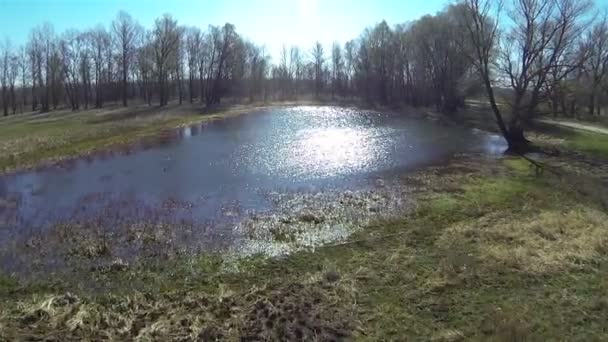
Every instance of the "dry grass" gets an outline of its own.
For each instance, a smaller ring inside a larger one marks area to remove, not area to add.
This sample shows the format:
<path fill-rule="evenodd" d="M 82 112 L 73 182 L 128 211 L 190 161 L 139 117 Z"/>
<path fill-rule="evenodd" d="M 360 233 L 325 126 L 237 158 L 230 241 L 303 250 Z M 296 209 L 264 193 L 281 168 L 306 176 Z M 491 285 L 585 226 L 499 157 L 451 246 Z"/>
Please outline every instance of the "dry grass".
<path fill-rule="evenodd" d="M 476 243 L 479 247 L 479 257 L 490 263 L 497 263 L 492 267 L 512 269 L 539 275 L 550 272 L 560 272 L 579 267 L 598 258 L 608 244 L 606 233 L 608 229 L 608 215 L 597 209 L 578 205 L 562 210 L 546 210 L 517 219 L 510 216 L 504 217 L 500 214 L 481 218 L 473 222 L 462 222 L 447 228 L 438 242 L 439 246 L 444 247 L 456 241 L 462 241 L 466 243 Z"/>
<path fill-rule="evenodd" d="M 238 293 L 220 286 L 216 293 L 180 292 L 168 294 L 136 294 L 124 296 L 107 296 L 101 301 L 85 299 L 70 293 L 59 295 L 46 295 L 21 302 L 10 314 L 15 318 L 6 324 L 0 336 L 9 339 L 35 339 L 40 337 L 60 339 L 160 341 L 177 340 L 333 340 L 347 337 L 352 329 L 353 319 L 352 310 L 354 295 L 346 283 L 316 275 L 300 282 L 289 282 L 276 285 L 263 285 Z"/>

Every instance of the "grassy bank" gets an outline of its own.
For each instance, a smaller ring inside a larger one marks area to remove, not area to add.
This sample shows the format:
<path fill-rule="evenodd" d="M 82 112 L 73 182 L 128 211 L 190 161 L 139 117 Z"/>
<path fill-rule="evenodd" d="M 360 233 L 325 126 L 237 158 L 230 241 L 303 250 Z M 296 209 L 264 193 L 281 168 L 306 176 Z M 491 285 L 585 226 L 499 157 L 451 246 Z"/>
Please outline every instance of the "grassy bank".
<path fill-rule="evenodd" d="M 605 340 L 608 336 L 606 327 L 608 312 L 608 239 L 605 234 L 608 224 L 607 214 L 556 178 L 539 176 L 519 159 L 501 160 L 461 160 L 442 168 L 431 169 L 402 179 L 419 187 L 419 207 L 411 214 L 396 220 L 371 225 L 345 243 L 296 254 L 280 260 L 249 259 L 238 261 L 225 261 L 209 256 L 184 259 L 170 264 L 143 265 L 92 275 L 98 284 L 114 284 L 117 289 L 95 294 L 63 283 L 24 285 L 5 277 L 0 283 L 0 292 L 4 303 L 0 319 L 0 330 L 6 339 L 51 336 L 57 338 L 104 338 L 157 340 L 176 339 L 312 339 L 325 340 L 352 337 L 362 340 L 399 339 L 431 339 L 440 341 L 477 340 L 517 341 L 528 340 Z"/>
<path fill-rule="evenodd" d="M 106 108 L 77 111 L 61 110 L 43 114 L 33 113 L 12 116 L 0 119 L 0 172 L 31 168 L 46 163 L 51 163 L 96 152 L 120 149 L 149 138 L 155 138 L 164 131 L 179 127 L 241 114 L 263 104 L 251 104 L 253 105 L 230 106 L 212 111 L 205 111 L 198 106 L 186 105 L 181 106 L 171 105 L 165 108 L 139 106 L 126 108 L 115 106 Z"/>

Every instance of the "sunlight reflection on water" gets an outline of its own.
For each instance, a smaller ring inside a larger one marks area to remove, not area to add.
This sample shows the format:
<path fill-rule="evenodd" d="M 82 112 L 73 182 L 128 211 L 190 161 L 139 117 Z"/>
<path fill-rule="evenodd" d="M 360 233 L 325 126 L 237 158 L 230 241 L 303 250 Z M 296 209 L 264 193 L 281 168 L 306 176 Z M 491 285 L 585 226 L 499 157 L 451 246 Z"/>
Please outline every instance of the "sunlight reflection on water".
<path fill-rule="evenodd" d="M 333 176 L 348 170 L 357 169 L 363 169 L 377 158 L 368 132 L 349 128 L 328 128 L 324 129 L 314 129 L 302 131 L 297 134 L 297 139 L 292 145 L 290 158 L 288 163 L 294 168 L 302 172 L 329 176 Z"/>

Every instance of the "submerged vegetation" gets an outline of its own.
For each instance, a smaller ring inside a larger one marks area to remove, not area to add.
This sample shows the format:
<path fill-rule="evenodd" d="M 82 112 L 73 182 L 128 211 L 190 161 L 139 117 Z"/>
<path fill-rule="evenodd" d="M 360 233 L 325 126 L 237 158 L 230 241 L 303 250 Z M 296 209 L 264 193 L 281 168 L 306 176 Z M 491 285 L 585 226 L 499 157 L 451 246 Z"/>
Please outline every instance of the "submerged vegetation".
<path fill-rule="evenodd" d="M 439 341 L 474 340 L 520 341 L 541 339 L 602 340 L 608 337 L 605 327 L 608 310 L 607 284 L 608 260 L 608 216 L 598 203 L 587 198 L 557 176 L 539 175 L 523 158 L 489 159 L 476 157 L 456 160 L 447 166 L 432 168 L 402 177 L 401 181 L 415 185 L 417 209 L 398 218 L 373 222 L 343 242 L 274 259 L 253 256 L 237 260 L 208 255 L 179 257 L 169 261 L 129 265 L 109 271 L 98 270 L 90 273 L 97 285 L 107 290 L 97 293 L 72 286 L 69 280 L 27 283 L 4 277 L 0 282 L 4 305 L 0 314 L 1 335 L 8 340 L 41 337 L 99 339 L 103 338 L 160 340 L 173 339 L 337 339 L 352 337 L 363 340 L 430 337 Z"/>

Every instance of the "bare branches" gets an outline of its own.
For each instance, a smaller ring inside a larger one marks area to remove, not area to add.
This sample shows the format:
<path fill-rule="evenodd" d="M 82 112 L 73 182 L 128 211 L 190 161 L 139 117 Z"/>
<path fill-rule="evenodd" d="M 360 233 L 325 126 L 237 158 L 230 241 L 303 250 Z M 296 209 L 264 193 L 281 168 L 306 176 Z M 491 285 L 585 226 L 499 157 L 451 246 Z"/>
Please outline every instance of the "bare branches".
<path fill-rule="evenodd" d="M 591 85 L 580 87 L 591 94 L 590 102 L 595 103 L 608 83 L 604 76 L 608 70 L 605 23 L 589 30 L 591 0 L 461 0 L 436 14 L 392 27 L 383 21 L 363 31 L 358 39 L 326 46 L 317 42 L 308 55 L 297 46 L 286 45 L 273 66 L 265 49 L 243 39 L 232 24 L 208 27 L 204 32 L 197 28 L 184 28 L 168 14 L 157 19 L 150 30 L 144 30 L 128 13 L 120 12 L 107 29 L 101 26 L 83 33 L 71 32 L 56 37 L 50 25 L 44 25 L 33 30 L 20 66 L 21 81 L 14 84 L 31 87 L 23 92 L 23 104 L 31 97 L 33 110 L 49 111 L 51 102 L 55 108 L 62 100 L 76 110 L 82 101 L 87 108 L 89 99 L 99 108 L 106 102 L 126 102 L 141 99 L 149 105 L 158 97 L 160 105 L 166 105 L 172 98 L 188 98 L 192 104 L 197 99 L 207 105 L 215 105 L 224 97 L 249 97 L 250 101 L 275 96 L 292 99 L 306 92 L 321 98 L 326 88 L 334 96 L 358 96 L 370 102 L 405 103 L 416 106 L 435 106 L 440 112 L 451 113 L 464 106 L 466 96 L 478 93 L 481 87 L 486 91 L 501 132 L 509 139 L 524 141 L 523 125 L 548 100 L 554 103 L 576 81 Z M 497 106 L 493 91 L 496 86 L 510 88 L 506 110 Z M 7 94 L 11 88 L 8 75 L 5 80 Z"/>
<path fill-rule="evenodd" d="M 118 51 L 120 58 L 120 63 L 122 74 L 122 97 L 123 105 L 127 107 L 128 87 L 129 66 L 132 60 L 135 50 L 135 43 L 138 32 L 138 25 L 129 14 L 121 10 L 112 24 L 113 40 L 114 48 Z"/>

